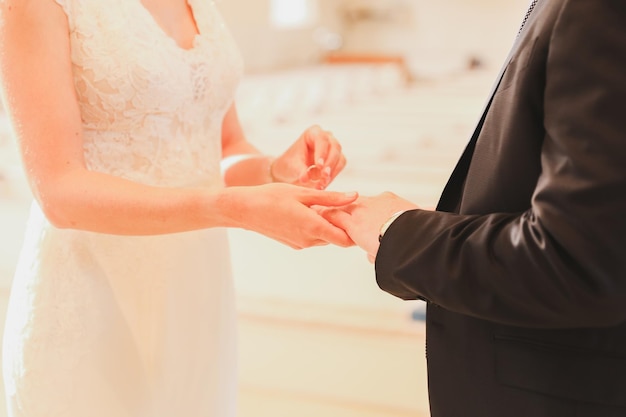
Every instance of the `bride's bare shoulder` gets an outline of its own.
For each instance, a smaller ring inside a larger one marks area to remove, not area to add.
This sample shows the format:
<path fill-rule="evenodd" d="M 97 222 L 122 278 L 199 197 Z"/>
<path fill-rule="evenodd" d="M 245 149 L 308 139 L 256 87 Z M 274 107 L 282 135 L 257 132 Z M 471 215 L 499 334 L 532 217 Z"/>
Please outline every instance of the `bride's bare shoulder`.
<path fill-rule="evenodd" d="M 0 0 L 0 31 L 3 37 L 11 38 L 12 35 L 24 36 L 35 35 L 45 33 L 52 29 L 59 28 L 65 32 L 67 29 L 67 18 L 64 4 L 70 0 Z"/>
<path fill-rule="evenodd" d="M 48 13 L 61 12 L 69 0 L 0 0 L 0 11 L 4 22 L 4 19 L 13 18 L 22 18 L 33 17 Z"/>

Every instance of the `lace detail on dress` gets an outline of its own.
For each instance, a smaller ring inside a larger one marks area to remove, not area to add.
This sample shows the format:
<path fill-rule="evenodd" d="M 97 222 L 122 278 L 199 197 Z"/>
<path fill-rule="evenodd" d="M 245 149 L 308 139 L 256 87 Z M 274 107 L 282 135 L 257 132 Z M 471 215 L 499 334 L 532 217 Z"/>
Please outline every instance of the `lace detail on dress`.
<path fill-rule="evenodd" d="M 74 27 L 71 33 L 72 57 L 76 88 L 83 116 L 85 157 L 88 168 L 145 183 L 157 185 L 215 184 L 220 181 L 219 162 L 221 155 L 221 125 L 224 114 L 231 102 L 242 71 L 241 59 L 232 39 L 213 3 L 208 1 L 189 0 L 200 32 L 190 50 L 183 49 L 163 31 L 139 0 L 76 0 L 73 9 Z M 69 0 L 55 0 L 64 3 Z"/>
<path fill-rule="evenodd" d="M 88 352 L 76 346 L 93 346 L 93 335 L 85 325 L 87 316 L 93 321 L 98 312 L 94 307 L 92 293 L 82 291 L 87 283 L 83 277 L 57 273 L 44 280 L 33 279 L 33 272 L 37 269 L 21 260 L 18 265 L 15 280 L 19 284 L 13 286 L 10 303 L 28 307 L 15 310 L 10 308 L 6 324 L 6 335 L 22 334 L 25 338 L 21 339 L 8 336 L 4 343 L 4 357 L 20 358 L 23 363 L 38 365 L 19 367 L 10 362 L 5 365 L 4 373 L 11 372 L 16 378 L 5 379 L 7 397 L 12 397 L 18 392 L 29 392 L 37 395 L 37 400 L 21 403 L 20 408 L 24 415 L 37 416 L 64 417 L 64 406 L 72 401 L 73 381 L 68 381 L 67 375 L 72 375 L 77 365 Z M 37 207 L 32 207 L 25 238 L 27 255 L 36 252 L 38 247 L 45 247 L 58 231 L 45 228 L 47 222 Z M 47 268 L 57 263 L 73 264 L 84 255 L 82 248 L 70 239 L 62 246 L 55 245 L 38 260 L 40 266 Z M 63 391 L 50 388 L 62 384 L 66 387 Z M 38 292 L 30 291 L 34 286 L 38 286 Z M 49 404 L 57 404 L 57 408 L 51 409 Z M 47 320 L 46 317 L 56 317 L 56 320 Z M 68 360 L 67 352 L 73 352 Z M 20 381 L 14 386 L 11 381 Z M 105 320 L 102 316 L 94 320 Z M 80 297 L 70 296 L 79 293 Z M 19 285 L 25 282 L 31 283 L 26 285 Z"/>
<path fill-rule="evenodd" d="M 234 306 L 226 231 L 215 229 L 156 236 L 119 236 L 53 228 L 34 204 L 12 288 L 3 343 L 5 384 L 9 417 L 109 417 L 234 416 L 235 364 Z M 242 70 L 241 58 L 213 3 L 207 0 L 189 0 L 200 33 L 189 50 L 183 49 L 167 36 L 139 0 L 55 0 L 68 15 L 74 82 L 82 116 L 85 161 L 90 169 L 149 184 L 164 186 L 221 185 L 220 168 L 222 119 L 232 101 Z"/>

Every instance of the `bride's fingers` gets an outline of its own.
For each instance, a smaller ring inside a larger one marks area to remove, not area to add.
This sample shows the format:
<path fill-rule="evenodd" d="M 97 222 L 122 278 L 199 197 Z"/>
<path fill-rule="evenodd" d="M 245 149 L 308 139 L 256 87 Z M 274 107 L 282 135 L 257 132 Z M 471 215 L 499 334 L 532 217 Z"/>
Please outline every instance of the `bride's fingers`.
<path fill-rule="evenodd" d="M 341 154 L 338 162 L 333 170 L 333 177 L 335 176 L 342 171 L 345 167 L 347 163 L 347 161 L 344 155 L 342 154 Z"/>
<path fill-rule="evenodd" d="M 319 126 L 315 125 L 308 128 L 303 134 L 303 139 L 306 146 L 309 157 L 308 163 L 311 165 L 317 164 L 322 160 L 324 164 L 329 151 L 329 144 L 328 133 Z"/>
<path fill-rule="evenodd" d="M 329 242 L 322 240 L 317 239 L 319 240 L 314 240 L 311 244 L 311 246 L 325 246 L 329 245 Z"/>
<path fill-rule="evenodd" d="M 342 210 L 338 209 L 326 209 L 321 212 L 321 215 L 328 221 L 332 224 L 344 230 L 348 230 L 351 223 L 351 218 L 350 214 Z"/>
<path fill-rule="evenodd" d="M 339 160 L 342 155 L 342 147 L 338 141 L 330 131 L 326 131 L 324 139 L 325 139 L 325 153 L 321 154 L 322 149 L 318 149 L 321 151 L 316 153 L 316 163 L 319 159 L 323 159 L 323 166 L 331 168 L 332 172 L 334 173 L 337 164 Z"/>
<path fill-rule="evenodd" d="M 317 213 L 317 214 L 323 217 L 323 212 L 328 209 L 326 208 L 328 207 L 316 205 L 312 205 L 312 206 L 308 207 Z"/>
<path fill-rule="evenodd" d="M 324 236 L 324 238 L 328 244 L 331 244 L 342 247 L 350 247 L 355 245 L 355 243 L 349 236 L 346 232 L 335 227 L 335 232 L 330 233 Z"/>
<path fill-rule="evenodd" d="M 327 172 L 320 182 L 321 189 L 325 189 L 337 176 L 345 167 L 347 162 L 345 156 L 342 154 L 340 154 L 338 159 L 334 165 L 327 165 L 326 168 Z"/>
<path fill-rule="evenodd" d="M 345 247 L 353 246 L 355 243 L 344 229 L 330 222 L 322 216 L 323 217 L 317 217 L 318 220 L 312 220 L 312 229 L 316 239 L 335 245 Z"/>
<path fill-rule="evenodd" d="M 358 193 L 354 192 L 347 192 L 325 191 L 303 188 L 302 187 L 299 202 L 308 206 L 326 206 L 330 207 L 335 206 L 335 207 L 348 205 L 355 201 L 358 197 Z"/>
<path fill-rule="evenodd" d="M 316 165 L 323 167 L 331 166 L 331 164 L 334 164 L 336 141 L 330 132 L 326 131 L 322 131 L 316 138 L 314 147 L 314 151 L 313 160 Z"/>

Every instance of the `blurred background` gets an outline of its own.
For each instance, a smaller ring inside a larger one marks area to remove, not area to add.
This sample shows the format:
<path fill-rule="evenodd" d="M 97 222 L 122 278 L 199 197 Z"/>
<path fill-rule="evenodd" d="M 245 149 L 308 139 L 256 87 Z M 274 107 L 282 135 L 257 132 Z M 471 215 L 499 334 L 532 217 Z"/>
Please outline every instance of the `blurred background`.
<path fill-rule="evenodd" d="M 236 98 L 242 123 L 250 140 L 266 153 L 279 154 L 310 124 L 319 124 L 341 140 L 349 166 L 330 188 L 373 195 L 389 189 L 425 207 L 434 207 L 449 175 L 472 132 L 525 13 L 529 0 L 222 0 L 217 3 L 241 49 L 247 68 Z M 420 302 L 404 302 L 383 292 L 376 285 L 373 268 L 359 248 L 322 247 L 296 251 L 251 232 L 233 229 L 230 233 L 238 300 L 240 345 L 240 417 L 292 416 L 307 417 L 428 417 L 423 321 L 424 307 Z M 3 322 L 6 302 L 31 198 L 4 114 L 0 114 L 0 326 Z M 0 417 L 5 411 L 0 396 Z"/>

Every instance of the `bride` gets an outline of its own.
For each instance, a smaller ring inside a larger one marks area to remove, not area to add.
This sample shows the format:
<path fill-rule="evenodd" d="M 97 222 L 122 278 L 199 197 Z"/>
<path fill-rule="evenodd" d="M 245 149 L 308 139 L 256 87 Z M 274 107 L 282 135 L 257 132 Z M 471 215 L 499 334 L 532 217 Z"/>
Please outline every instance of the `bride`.
<path fill-rule="evenodd" d="M 322 191 L 343 168 L 346 161 L 334 136 L 316 126 L 309 128 L 277 159 L 264 156 L 244 138 L 233 99 L 242 71 L 241 58 L 214 4 L 208 0 L 4 0 L 0 1 L 0 76 L 6 110 L 13 126 L 34 200 L 10 297 L 3 346 L 3 370 L 9 417 L 234 417 L 236 375 L 235 312 L 226 227 L 238 227 L 258 232 L 296 248 L 327 244 L 352 245 L 347 235 L 320 217 L 312 206 L 340 206 L 353 202 L 357 194 Z M 307 171 L 310 165 L 321 171 L 321 182 L 311 182 Z M 222 173 L 220 167 L 227 160 L 228 169 Z"/>

